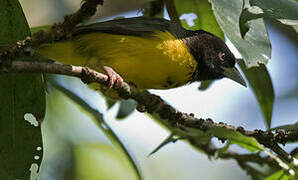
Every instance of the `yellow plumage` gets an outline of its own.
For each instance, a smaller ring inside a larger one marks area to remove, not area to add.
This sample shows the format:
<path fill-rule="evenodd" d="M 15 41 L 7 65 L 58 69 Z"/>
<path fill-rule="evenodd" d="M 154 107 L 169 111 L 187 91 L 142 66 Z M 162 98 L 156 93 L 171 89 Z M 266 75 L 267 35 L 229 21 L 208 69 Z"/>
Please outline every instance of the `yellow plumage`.
<path fill-rule="evenodd" d="M 103 73 L 102 66 L 108 66 L 114 69 L 117 73 L 121 75 L 126 82 L 133 82 L 139 89 L 167 89 L 183 85 L 187 83 L 192 79 L 191 77 L 196 68 L 197 63 L 193 57 L 189 52 L 185 44 L 168 32 L 158 32 L 153 35 L 145 37 L 118 35 L 103 33 L 90 33 L 75 37 L 69 41 L 59 42 L 41 47 L 38 52 L 45 57 L 56 60 L 64 64 L 87 66 Z"/>

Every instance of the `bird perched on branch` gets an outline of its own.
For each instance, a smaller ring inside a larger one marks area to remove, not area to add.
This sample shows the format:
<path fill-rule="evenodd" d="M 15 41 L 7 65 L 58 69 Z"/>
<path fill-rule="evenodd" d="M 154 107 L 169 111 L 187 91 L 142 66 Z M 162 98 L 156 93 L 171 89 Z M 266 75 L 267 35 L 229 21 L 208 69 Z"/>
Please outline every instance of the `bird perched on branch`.
<path fill-rule="evenodd" d="M 182 86 L 190 82 L 218 79 L 225 77 L 229 78 L 245 86 L 245 82 L 238 71 L 235 67 L 235 58 L 224 42 L 219 38 L 208 32 L 202 30 L 192 31 L 184 29 L 180 24 L 171 22 L 167 20 L 158 18 L 136 17 L 135 18 L 119 19 L 81 26 L 74 29 L 71 38 L 61 40 L 57 42 L 40 47 L 38 52 L 45 57 L 56 60 L 62 63 L 83 66 L 87 66 L 100 72 L 105 72 L 109 76 L 110 86 L 120 87 L 123 80 L 131 82 L 141 89 L 167 89 Z"/>

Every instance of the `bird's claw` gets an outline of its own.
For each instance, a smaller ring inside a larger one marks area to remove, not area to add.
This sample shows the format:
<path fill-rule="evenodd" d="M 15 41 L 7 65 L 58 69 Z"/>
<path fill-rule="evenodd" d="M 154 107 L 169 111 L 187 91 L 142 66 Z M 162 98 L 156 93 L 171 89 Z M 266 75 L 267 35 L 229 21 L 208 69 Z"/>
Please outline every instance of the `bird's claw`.
<path fill-rule="evenodd" d="M 122 86 L 123 82 L 124 82 L 122 77 L 111 68 L 107 66 L 105 66 L 103 67 L 109 78 L 109 82 L 108 87 L 110 88 L 114 87 L 116 88 L 120 88 Z"/>

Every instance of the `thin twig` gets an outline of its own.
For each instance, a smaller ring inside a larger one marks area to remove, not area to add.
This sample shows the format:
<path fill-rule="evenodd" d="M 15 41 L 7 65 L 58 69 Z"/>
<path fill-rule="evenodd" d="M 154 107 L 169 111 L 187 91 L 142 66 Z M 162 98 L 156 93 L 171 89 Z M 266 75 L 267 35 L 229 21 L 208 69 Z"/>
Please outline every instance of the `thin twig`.
<path fill-rule="evenodd" d="M 178 13 L 177 14 L 177 10 L 175 6 L 174 0 L 165 0 L 166 8 L 170 18 L 172 22 L 179 23 L 181 24 Z"/>
<path fill-rule="evenodd" d="M 162 0 L 155 0 L 150 2 L 149 3 L 148 7 L 144 8 L 142 11 L 143 15 L 150 17 L 152 17 L 156 16 L 160 14 L 164 14 L 162 13 L 164 10 L 164 1 Z"/>
<path fill-rule="evenodd" d="M 213 157 L 218 158 L 223 160 L 227 160 L 234 159 L 243 170 L 254 179 L 259 179 L 259 177 L 263 176 L 264 178 L 264 174 L 247 164 L 248 163 L 253 163 L 257 164 L 261 166 L 265 165 L 269 165 L 270 167 L 274 167 L 279 168 L 278 163 L 268 156 L 266 157 L 261 157 L 259 153 L 257 154 L 239 154 L 235 152 L 228 150 L 224 152 L 219 153 L 220 149 L 216 148 L 211 142 L 203 143 L 193 140 L 189 142 L 195 147 L 202 151 L 208 155 L 208 157 Z"/>

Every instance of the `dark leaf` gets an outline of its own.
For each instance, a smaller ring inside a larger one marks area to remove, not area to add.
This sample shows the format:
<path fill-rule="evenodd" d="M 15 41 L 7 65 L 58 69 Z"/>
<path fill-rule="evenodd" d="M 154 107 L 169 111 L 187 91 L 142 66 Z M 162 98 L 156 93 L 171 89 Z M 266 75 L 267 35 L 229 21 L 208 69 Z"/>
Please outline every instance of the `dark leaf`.
<path fill-rule="evenodd" d="M 30 74 L 6 74 L 0 73 L 0 139 L 1 143 L 0 148 L 0 175 L 1 179 L 30 179 L 30 170 L 37 169 L 41 162 L 43 149 L 42 146 L 42 141 L 40 123 L 43 120 L 45 111 L 45 96 L 42 78 L 40 74 L 36 75 Z M 0 45 L 11 43 L 14 43 L 18 40 L 25 39 L 26 36 L 30 36 L 30 30 L 18 0 L 0 0 Z"/>
<path fill-rule="evenodd" d="M 262 111 L 263 116 L 265 120 L 267 127 L 270 128 L 271 124 L 272 113 L 274 100 L 275 96 L 274 92 L 271 78 L 267 69 L 265 65 L 260 65 L 259 67 L 255 67 L 247 69 L 243 61 L 244 60 L 238 60 L 238 63 L 242 71 L 245 75 L 248 81 L 249 86 L 250 86 L 254 93 L 257 100 Z"/>
<path fill-rule="evenodd" d="M 30 36 L 30 30 L 21 7 L 18 1 L 16 0 L 1 0 L 0 3 L 0 28 L 1 26 L 0 33 L 0 45 L 17 42 L 15 41 L 20 40 L 24 40 L 26 36 Z"/>
<path fill-rule="evenodd" d="M 255 19 L 257 19 L 263 16 L 259 14 L 253 14 L 249 12 L 247 8 L 244 8 L 241 13 L 239 20 L 239 25 L 241 36 L 243 39 L 245 35 L 249 30 L 249 26 L 247 22 L 250 20 Z"/>
<path fill-rule="evenodd" d="M 201 82 L 199 87 L 198 88 L 198 89 L 203 91 L 204 90 L 208 89 L 214 81 L 212 80 L 205 80 L 207 81 L 203 81 Z"/>
<path fill-rule="evenodd" d="M 105 97 L 106 99 L 107 109 L 111 109 L 116 103 L 117 101 L 111 99 L 107 97 Z"/>
<path fill-rule="evenodd" d="M 122 100 L 120 101 L 120 105 L 116 118 L 121 119 L 125 118 L 131 114 L 135 109 L 137 104 L 134 100 L 130 99 L 128 100 Z"/>

